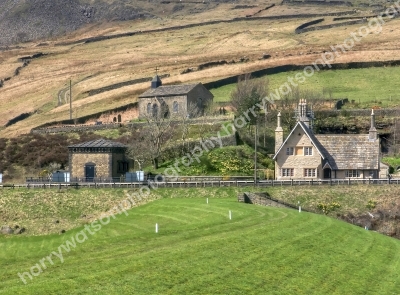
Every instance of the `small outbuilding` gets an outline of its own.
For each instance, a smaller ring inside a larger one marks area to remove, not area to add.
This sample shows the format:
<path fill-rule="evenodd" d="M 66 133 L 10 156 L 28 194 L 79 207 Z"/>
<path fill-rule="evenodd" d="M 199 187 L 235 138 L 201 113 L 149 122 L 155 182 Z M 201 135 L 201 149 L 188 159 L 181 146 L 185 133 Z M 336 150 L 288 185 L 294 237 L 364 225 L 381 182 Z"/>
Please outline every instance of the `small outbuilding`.
<path fill-rule="evenodd" d="M 126 157 L 127 146 L 122 143 L 101 139 L 91 141 L 68 146 L 69 152 L 69 163 L 70 181 L 105 181 L 121 177 L 133 167 L 133 160 Z"/>
<path fill-rule="evenodd" d="M 213 101 L 213 94 L 200 83 L 192 84 L 170 85 L 162 85 L 162 81 L 158 75 L 156 75 L 151 82 L 151 88 L 139 96 L 139 118 L 145 118 L 148 116 L 156 116 L 173 117 L 179 114 L 187 114 L 191 117 L 201 116 L 209 103 Z M 195 107 L 195 111 L 191 110 Z"/>

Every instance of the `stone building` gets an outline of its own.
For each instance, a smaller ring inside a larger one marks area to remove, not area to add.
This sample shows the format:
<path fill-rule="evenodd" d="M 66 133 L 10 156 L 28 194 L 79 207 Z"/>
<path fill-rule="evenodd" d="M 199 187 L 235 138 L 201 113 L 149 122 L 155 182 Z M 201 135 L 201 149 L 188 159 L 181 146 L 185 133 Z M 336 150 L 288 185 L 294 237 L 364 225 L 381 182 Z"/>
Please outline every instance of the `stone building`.
<path fill-rule="evenodd" d="M 296 113 L 297 122 L 285 140 L 281 123 L 281 113 L 278 114 L 277 127 L 275 131 L 275 154 L 273 158 L 275 161 L 275 178 L 279 180 L 290 179 L 335 179 L 358 178 L 379 178 L 388 176 L 388 167 L 380 162 L 380 143 L 375 125 L 375 117 L 373 109 L 371 115 L 371 125 L 368 134 L 342 134 L 338 135 L 314 134 L 312 130 L 312 111 L 309 109 L 305 100 L 301 100 Z"/>
<path fill-rule="evenodd" d="M 127 158 L 125 154 L 128 147 L 120 143 L 102 139 L 91 141 L 68 146 L 69 152 L 69 169 L 71 181 L 94 181 L 109 180 L 112 178 L 118 178 L 122 176 L 132 168 L 133 168 L 133 161 Z"/>
<path fill-rule="evenodd" d="M 193 117 L 201 115 L 208 103 L 212 101 L 213 97 L 212 93 L 208 90 L 200 83 L 195 84 L 169 85 L 163 86 L 160 77 L 156 74 L 151 83 L 151 88 L 139 96 L 139 118 L 144 118 L 149 115 L 153 116 L 160 115 L 167 117 L 168 116 L 173 116 L 179 114 L 187 114 Z"/>

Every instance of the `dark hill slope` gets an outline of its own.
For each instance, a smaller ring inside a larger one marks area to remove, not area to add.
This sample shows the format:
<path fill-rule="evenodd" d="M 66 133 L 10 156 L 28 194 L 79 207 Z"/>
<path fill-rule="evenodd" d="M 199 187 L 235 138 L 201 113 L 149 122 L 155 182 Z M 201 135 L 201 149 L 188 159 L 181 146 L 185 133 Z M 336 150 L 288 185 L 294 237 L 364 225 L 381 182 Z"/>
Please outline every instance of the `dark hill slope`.
<path fill-rule="evenodd" d="M 86 24 L 104 21 L 117 20 L 130 20 L 138 18 L 151 16 L 151 14 L 138 7 L 137 3 L 143 1 L 128 1 L 118 0 L 114 1 L 110 4 L 101 0 L 91 1 L 87 0 L 0 0 L 0 46 L 6 46 L 14 43 L 43 38 L 47 38 L 75 30 Z"/>

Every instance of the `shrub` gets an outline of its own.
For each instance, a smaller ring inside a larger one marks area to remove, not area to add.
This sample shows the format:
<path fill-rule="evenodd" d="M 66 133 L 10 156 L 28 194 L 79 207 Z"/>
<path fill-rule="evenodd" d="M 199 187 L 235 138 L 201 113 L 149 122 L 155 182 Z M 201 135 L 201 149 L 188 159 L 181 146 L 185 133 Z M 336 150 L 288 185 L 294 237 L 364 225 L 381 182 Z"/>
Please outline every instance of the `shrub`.
<path fill-rule="evenodd" d="M 376 208 L 377 202 L 373 200 L 369 200 L 366 206 L 366 208 L 371 210 L 372 209 Z"/>
<path fill-rule="evenodd" d="M 331 202 L 333 203 L 319 203 L 317 206 L 318 209 L 320 210 L 326 215 L 335 210 L 341 207 L 341 205 L 340 204 L 336 202 Z"/>

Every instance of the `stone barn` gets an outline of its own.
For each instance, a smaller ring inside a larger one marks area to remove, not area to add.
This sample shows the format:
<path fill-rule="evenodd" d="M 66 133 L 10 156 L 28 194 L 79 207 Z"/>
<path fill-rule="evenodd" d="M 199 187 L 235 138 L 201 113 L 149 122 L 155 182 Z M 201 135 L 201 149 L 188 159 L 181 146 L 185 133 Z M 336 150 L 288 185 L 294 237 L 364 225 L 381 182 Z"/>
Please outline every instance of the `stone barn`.
<path fill-rule="evenodd" d="M 189 116 L 193 117 L 202 115 L 207 104 L 213 100 L 213 94 L 200 83 L 195 84 L 169 85 L 163 86 L 160 77 L 156 74 L 151 83 L 151 88 L 139 96 L 139 118 L 144 118 L 149 115 L 153 116 L 160 115 L 160 111 L 164 117 L 188 113 Z M 194 108 L 196 111 L 192 112 Z"/>
<path fill-rule="evenodd" d="M 110 180 L 113 178 L 120 178 L 133 167 L 133 160 L 127 158 L 125 154 L 128 147 L 120 143 L 102 139 L 91 141 L 68 146 L 69 152 L 69 168 L 71 181 L 95 181 Z"/>

